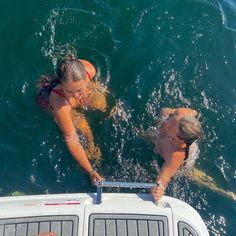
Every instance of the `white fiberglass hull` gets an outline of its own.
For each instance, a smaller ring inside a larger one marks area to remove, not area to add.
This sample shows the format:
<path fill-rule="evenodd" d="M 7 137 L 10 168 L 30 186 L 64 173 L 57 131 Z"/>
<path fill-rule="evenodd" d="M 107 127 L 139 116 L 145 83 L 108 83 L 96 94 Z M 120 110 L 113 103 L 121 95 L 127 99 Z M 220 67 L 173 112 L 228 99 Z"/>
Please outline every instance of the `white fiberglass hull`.
<path fill-rule="evenodd" d="M 162 199 L 157 205 L 153 203 L 150 194 L 131 194 L 109 193 L 102 193 L 102 204 L 96 204 L 96 194 L 93 193 L 89 194 L 66 194 L 25 196 L 15 197 L 4 197 L 0 198 L 0 236 L 32 236 L 40 232 L 51 231 L 56 232 L 58 236 L 118 236 L 152 236 L 157 235 L 182 236 L 192 235 L 205 236 L 209 235 L 205 225 L 199 214 L 189 205 L 177 199 L 165 196 Z"/>

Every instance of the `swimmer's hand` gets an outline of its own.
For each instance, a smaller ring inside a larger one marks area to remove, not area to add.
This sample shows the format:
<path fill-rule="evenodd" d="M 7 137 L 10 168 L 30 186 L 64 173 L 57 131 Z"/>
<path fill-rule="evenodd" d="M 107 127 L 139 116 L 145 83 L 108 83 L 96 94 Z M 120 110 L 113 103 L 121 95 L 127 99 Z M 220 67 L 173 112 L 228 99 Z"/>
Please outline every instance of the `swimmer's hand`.
<path fill-rule="evenodd" d="M 163 185 L 161 180 L 160 179 L 157 183 L 157 186 L 156 186 L 151 189 L 151 193 L 155 200 L 160 200 L 164 194 L 165 189 L 164 185 Z"/>
<path fill-rule="evenodd" d="M 89 172 L 90 178 L 93 185 L 94 185 L 96 181 L 100 180 L 104 180 L 104 178 L 99 175 L 95 170 L 93 170 Z"/>

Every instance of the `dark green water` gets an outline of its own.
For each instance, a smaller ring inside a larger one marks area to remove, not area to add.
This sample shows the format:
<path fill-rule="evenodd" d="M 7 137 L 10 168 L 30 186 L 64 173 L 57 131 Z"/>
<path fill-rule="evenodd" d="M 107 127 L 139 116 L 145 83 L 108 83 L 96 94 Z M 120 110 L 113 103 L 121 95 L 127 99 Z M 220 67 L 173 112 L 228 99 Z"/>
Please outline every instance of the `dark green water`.
<path fill-rule="evenodd" d="M 48 1 L 42 0 L 10 0 L 4 3 L 0 1 L 0 69 L 1 73 L 0 102 L 1 109 L 0 118 L 0 195 L 4 196 L 15 191 L 22 191 L 28 194 L 77 192 L 94 191 L 85 173 L 77 166 L 65 147 L 58 129 L 49 116 L 43 113 L 35 103 L 35 81 L 40 74 L 53 73 L 57 59 L 54 53 L 59 45 L 68 44 L 75 47 L 80 57 L 92 61 L 98 70 L 100 78 L 115 96 L 110 100 L 111 105 L 116 104 L 118 112 L 110 119 L 89 117 L 96 141 L 101 148 L 104 162 L 99 171 L 109 180 L 138 181 L 153 181 L 157 173 L 159 156 L 154 153 L 147 144 L 138 137 L 138 131 L 147 130 L 161 107 L 177 107 L 187 105 L 201 111 L 205 138 L 200 144 L 200 155 L 196 165 L 215 179 L 222 188 L 236 192 L 236 75 L 236 4 L 233 0 L 197 1 L 174 0 L 170 1 L 138 0 L 117 1 L 93 0 Z M 236 235 L 236 206 L 235 202 L 185 179 L 181 178 L 168 187 L 167 194 L 182 199 L 197 209 L 207 225 L 211 235 Z"/>

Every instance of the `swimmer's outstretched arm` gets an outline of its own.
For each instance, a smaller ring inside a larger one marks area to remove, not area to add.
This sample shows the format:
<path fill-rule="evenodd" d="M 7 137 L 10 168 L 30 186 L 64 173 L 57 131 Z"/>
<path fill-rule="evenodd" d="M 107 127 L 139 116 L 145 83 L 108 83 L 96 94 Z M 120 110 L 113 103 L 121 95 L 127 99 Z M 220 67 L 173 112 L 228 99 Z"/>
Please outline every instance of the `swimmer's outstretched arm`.
<path fill-rule="evenodd" d="M 156 179 L 156 182 L 159 183 L 159 186 L 155 187 L 151 190 L 153 197 L 157 200 L 158 200 L 163 196 L 165 188 L 166 188 L 171 179 L 171 177 L 175 175 L 181 164 L 184 159 L 183 153 L 181 152 L 177 152 L 173 153 L 172 157 L 166 159 L 162 167 L 161 168 L 160 172 Z"/>
<path fill-rule="evenodd" d="M 172 176 L 174 176 L 177 171 L 179 168 L 184 159 L 183 153 L 181 152 L 174 152 L 172 155 L 172 157 L 166 159 L 164 163 L 161 168 L 159 175 L 157 177 L 157 181 L 160 179 L 162 179 L 162 184 L 163 182 L 164 187 L 166 187 L 170 181 Z"/>
<path fill-rule="evenodd" d="M 54 107 L 53 116 L 62 132 L 67 146 L 71 154 L 74 158 L 86 172 L 90 175 L 92 182 L 102 179 L 100 175 L 96 172 L 93 169 L 88 159 L 82 146 L 79 141 L 75 128 L 72 121 L 71 115 L 70 113 L 71 109 L 69 105 L 66 106 Z"/>

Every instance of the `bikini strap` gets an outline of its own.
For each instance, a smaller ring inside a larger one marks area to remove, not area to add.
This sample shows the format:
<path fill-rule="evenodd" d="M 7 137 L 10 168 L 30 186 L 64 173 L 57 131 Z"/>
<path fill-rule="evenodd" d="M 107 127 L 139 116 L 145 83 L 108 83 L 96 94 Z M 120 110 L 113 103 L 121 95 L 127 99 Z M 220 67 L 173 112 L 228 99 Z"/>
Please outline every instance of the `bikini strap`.
<path fill-rule="evenodd" d="M 92 78 L 90 74 L 86 71 L 86 73 L 90 81 L 92 81 Z"/>
<path fill-rule="evenodd" d="M 53 87 L 52 91 L 60 96 L 65 98 L 69 103 L 71 107 L 72 109 L 73 107 L 71 103 L 68 98 L 64 95 L 63 91 L 62 91 L 58 89 L 54 89 Z"/>

